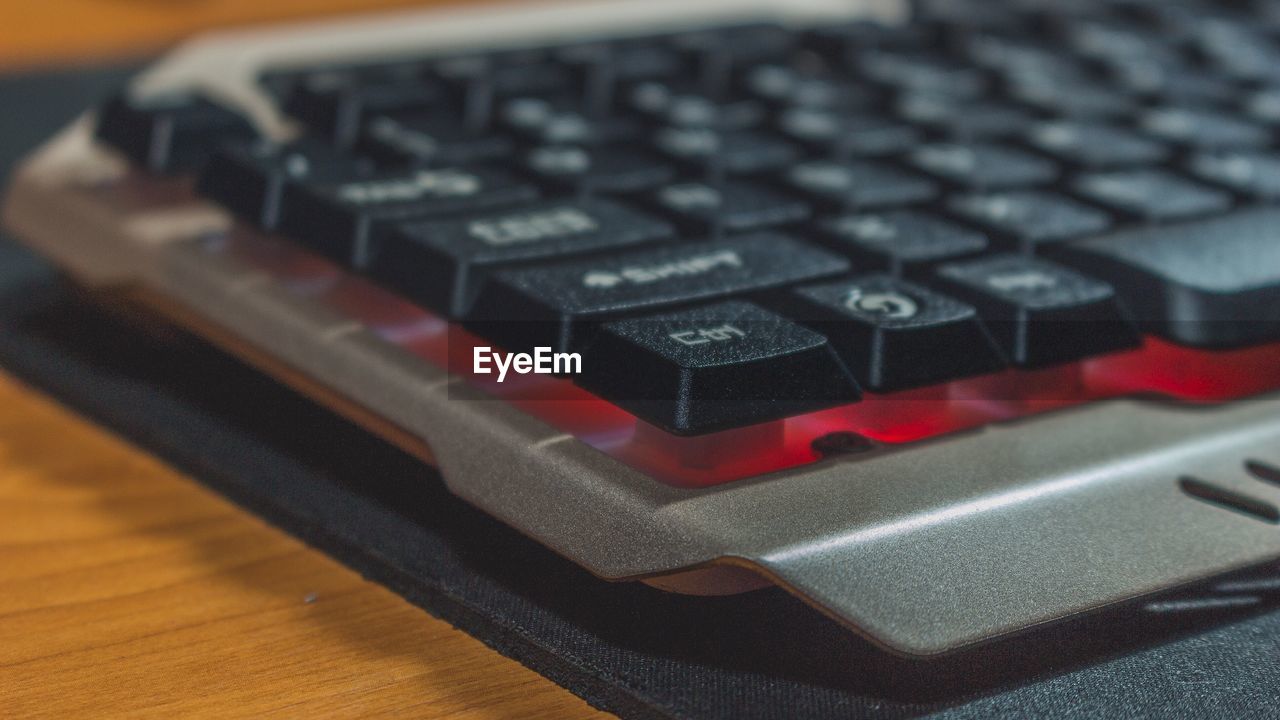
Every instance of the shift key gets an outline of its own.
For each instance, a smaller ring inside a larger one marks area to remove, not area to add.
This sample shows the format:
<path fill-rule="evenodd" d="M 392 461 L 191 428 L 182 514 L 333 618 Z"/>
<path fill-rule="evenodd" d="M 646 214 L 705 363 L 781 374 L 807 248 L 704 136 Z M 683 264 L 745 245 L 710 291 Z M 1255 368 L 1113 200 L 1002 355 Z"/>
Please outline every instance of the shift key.
<path fill-rule="evenodd" d="M 481 290 L 466 326 L 513 352 L 547 346 L 561 352 L 578 347 L 595 323 L 630 313 L 772 289 L 786 285 L 833 276 L 849 270 L 849 261 L 835 254 L 778 233 L 761 233 L 717 241 L 664 246 L 598 258 L 494 272 Z"/>
<path fill-rule="evenodd" d="M 1208 348 L 1232 348 L 1280 340 L 1280 209 L 1267 207 L 1233 212 L 1225 215 L 1115 232 L 1054 247 L 1055 259 L 1113 283 L 1121 299 L 1144 328 L 1180 344 Z"/>

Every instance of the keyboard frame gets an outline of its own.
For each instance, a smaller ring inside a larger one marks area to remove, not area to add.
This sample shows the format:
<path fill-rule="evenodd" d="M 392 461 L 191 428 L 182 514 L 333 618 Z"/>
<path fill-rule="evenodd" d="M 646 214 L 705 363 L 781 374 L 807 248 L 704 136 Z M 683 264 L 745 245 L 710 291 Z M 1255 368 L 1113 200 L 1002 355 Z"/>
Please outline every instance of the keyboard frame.
<path fill-rule="evenodd" d="M 87 114 L 36 151 L 18 170 L 6 200 L 3 219 L 19 238 L 69 271 L 76 280 L 109 296 L 125 294 L 226 347 L 435 464 L 453 492 L 606 580 L 639 580 L 685 592 L 730 592 L 773 581 L 890 651 L 919 657 L 943 653 L 1280 558 L 1280 526 L 1191 497 L 1179 488 L 1180 477 L 1197 476 L 1227 490 L 1280 506 L 1280 488 L 1249 476 L 1242 464 L 1249 459 L 1280 465 L 1280 395 L 1207 408 L 1140 399 L 1111 400 L 948 437 L 825 460 L 808 466 L 703 489 L 680 489 L 657 481 L 504 403 L 483 398 L 440 368 L 408 355 L 349 319 L 285 293 L 254 268 L 198 252 L 194 238 L 231 227 L 229 214 L 205 202 L 123 205 L 94 190 L 111 181 L 133 183 L 121 158 L 93 142 Z M 699 24 L 766 19 L 802 25 L 869 13 L 891 20 L 901 15 L 896 3 L 829 0 L 614 0 L 433 10 L 211 35 L 180 47 L 137 78 L 132 89 L 142 94 L 196 85 L 245 111 L 265 134 L 283 140 L 293 131 L 253 79 L 264 68 L 453 49 L 490 49 L 597 34 L 641 34 Z"/>

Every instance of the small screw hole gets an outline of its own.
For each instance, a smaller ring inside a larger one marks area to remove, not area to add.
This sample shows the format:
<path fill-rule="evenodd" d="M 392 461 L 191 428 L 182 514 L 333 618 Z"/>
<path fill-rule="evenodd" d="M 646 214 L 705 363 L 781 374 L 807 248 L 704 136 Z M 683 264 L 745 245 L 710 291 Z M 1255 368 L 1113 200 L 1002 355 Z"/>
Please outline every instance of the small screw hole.
<path fill-rule="evenodd" d="M 862 435 L 851 432 L 833 432 L 814 439 L 811 443 L 812 450 L 817 454 L 826 457 L 841 455 L 858 454 L 872 450 L 876 447 L 874 442 Z"/>

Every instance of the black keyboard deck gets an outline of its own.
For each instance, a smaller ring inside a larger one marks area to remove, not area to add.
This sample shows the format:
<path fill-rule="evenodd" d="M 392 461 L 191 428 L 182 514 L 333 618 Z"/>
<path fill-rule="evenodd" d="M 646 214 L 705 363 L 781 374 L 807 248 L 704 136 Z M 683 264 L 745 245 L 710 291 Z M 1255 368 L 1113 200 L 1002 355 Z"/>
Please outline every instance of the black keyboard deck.
<path fill-rule="evenodd" d="M 469 55 L 285 71 L 261 79 L 306 133 L 283 147 L 257 140 L 247 121 L 205 97 L 114 99 L 101 111 L 97 135 L 151 173 L 198 176 L 197 190 L 260 230 L 282 235 L 510 351 L 547 347 L 583 355 L 578 385 L 670 433 L 701 434 L 1004 371 L 1034 371 L 1141 349 L 1152 337 L 1206 356 L 1280 341 L 1280 5 L 1144 2 L 921 2 L 905 27 L 860 23 L 809 29 L 748 25 Z"/>

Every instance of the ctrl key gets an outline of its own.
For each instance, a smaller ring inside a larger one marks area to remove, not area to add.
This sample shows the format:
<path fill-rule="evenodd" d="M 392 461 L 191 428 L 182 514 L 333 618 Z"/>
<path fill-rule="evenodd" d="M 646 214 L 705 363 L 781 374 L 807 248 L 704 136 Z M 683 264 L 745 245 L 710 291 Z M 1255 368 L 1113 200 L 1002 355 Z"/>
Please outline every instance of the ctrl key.
<path fill-rule="evenodd" d="M 677 435 L 693 435 L 758 423 L 858 400 L 861 390 L 823 336 L 748 302 L 727 301 L 692 309 L 644 317 L 637 317 L 603 324 L 584 354 L 580 385 L 657 426 Z"/>

